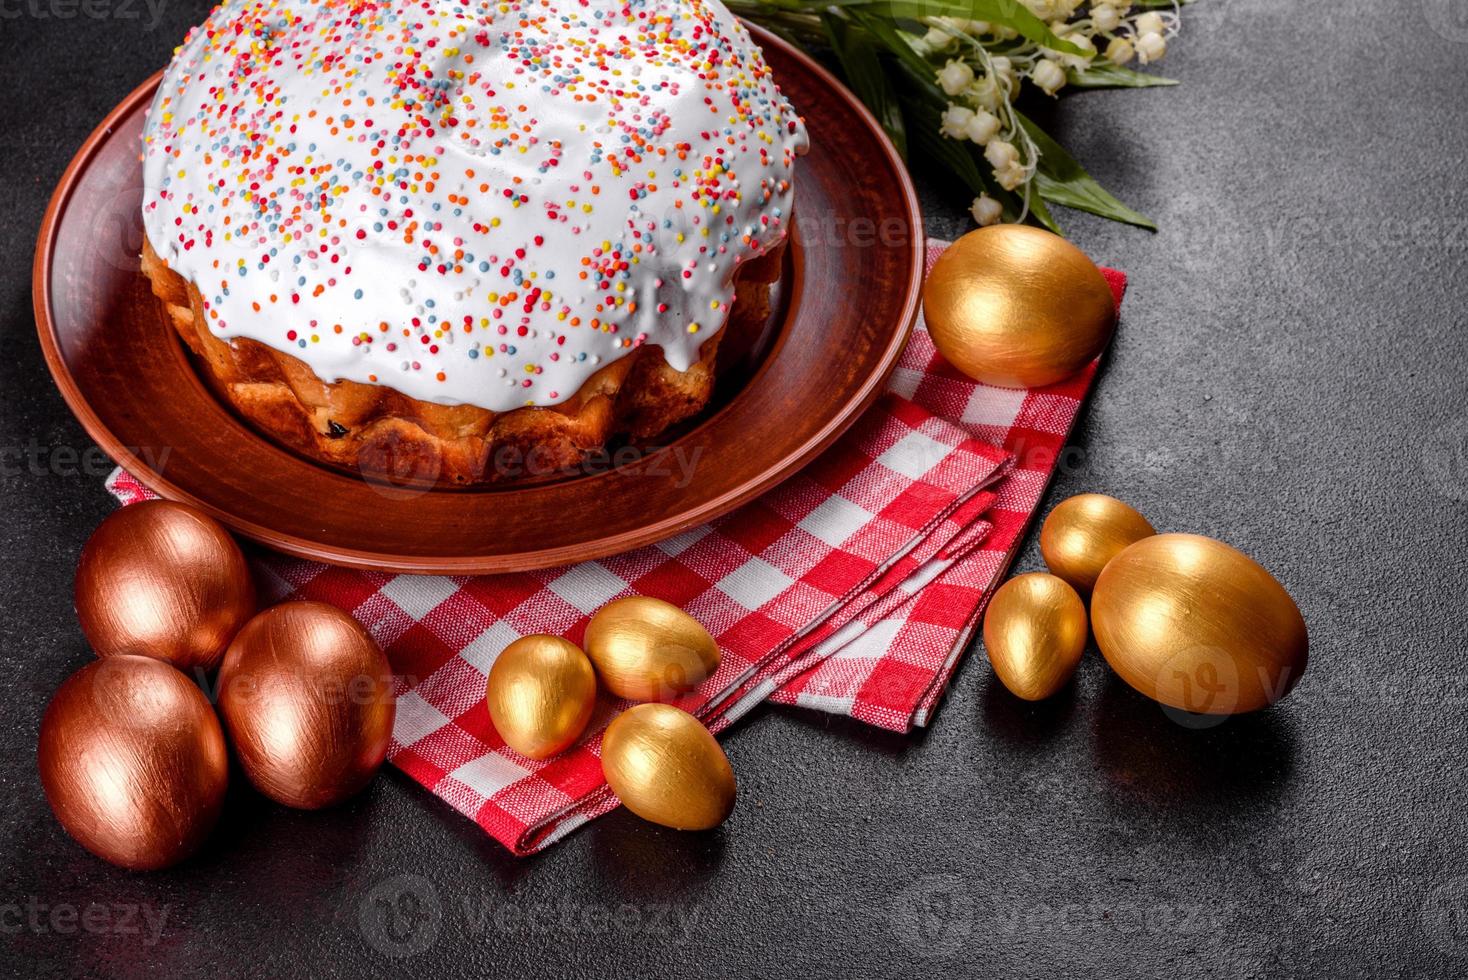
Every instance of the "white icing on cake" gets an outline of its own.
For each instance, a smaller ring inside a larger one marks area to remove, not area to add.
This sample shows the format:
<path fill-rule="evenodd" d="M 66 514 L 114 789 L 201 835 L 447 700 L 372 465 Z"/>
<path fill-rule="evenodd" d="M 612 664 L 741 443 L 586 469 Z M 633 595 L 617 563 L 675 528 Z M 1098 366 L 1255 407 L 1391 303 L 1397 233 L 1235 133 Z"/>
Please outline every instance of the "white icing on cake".
<path fill-rule="evenodd" d="M 604 0 L 489 3 L 256 0 L 224 3 L 187 36 L 162 80 L 144 130 L 144 228 L 159 256 L 200 289 L 210 330 L 222 338 L 247 337 L 302 359 L 320 378 L 381 384 L 420 400 L 503 411 L 569 399 L 595 370 L 645 343 L 659 345 L 673 369 L 686 370 L 729 314 L 736 266 L 786 237 L 791 209 L 794 158 L 807 148 L 806 132 L 746 31 L 718 0 L 617 3 Z"/>

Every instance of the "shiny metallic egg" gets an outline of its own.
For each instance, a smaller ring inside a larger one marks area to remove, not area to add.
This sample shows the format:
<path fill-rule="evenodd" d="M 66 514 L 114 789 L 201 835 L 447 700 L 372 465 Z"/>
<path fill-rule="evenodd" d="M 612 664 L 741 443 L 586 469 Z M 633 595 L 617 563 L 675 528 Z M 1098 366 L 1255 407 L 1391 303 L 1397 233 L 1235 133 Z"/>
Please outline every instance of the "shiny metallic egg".
<path fill-rule="evenodd" d="M 584 647 L 606 689 L 616 696 L 636 701 L 669 700 L 696 687 L 716 671 L 720 658 L 719 648 L 706 629 L 693 617 L 670 603 L 642 595 L 612 601 L 597 611 L 586 627 Z"/>
<path fill-rule="evenodd" d="M 1086 608 L 1074 589 L 1058 577 L 1044 573 L 1031 573 L 1015 576 L 998 589 L 987 607 L 983 627 L 984 646 L 994 671 L 1006 688 L 1023 700 L 1036 701 L 1051 697 L 1070 680 L 1083 654 L 1088 636 Z"/>
<path fill-rule="evenodd" d="M 976 381 L 1001 387 L 1030 388 L 1053 384 L 1077 373 L 1104 350 L 1115 330 L 1116 301 L 1099 268 L 1082 252 L 1059 235 L 1026 225 L 1002 224 L 978 229 L 963 236 L 938 258 L 924 286 L 924 319 L 935 346 L 957 369 Z"/>
<path fill-rule="evenodd" d="M 652 703 L 636 705 L 616 717 L 604 733 L 600 754 L 605 778 L 620 801 L 636 814 L 649 821 L 680 830 L 705 830 L 719 825 L 732 813 L 736 792 L 735 778 L 727 758 L 715 738 L 694 716 L 670 705 Z"/>
<path fill-rule="evenodd" d="M 218 666 L 231 639 L 256 610 L 255 591 L 249 566 L 239 546 L 218 522 L 195 508 L 162 499 L 125 506 L 105 519 L 84 546 L 75 578 L 75 605 L 83 632 L 98 656 L 136 654 L 164 660 L 180 668 L 212 670 Z"/>
<path fill-rule="evenodd" d="M 533 634 L 512 642 L 496 657 L 486 681 L 486 706 L 497 731 L 511 748 L 530 759 L 545 759 L 560 753 L 573 744 L 587 726 L 596 702 L 596 677 L 591 661 L 578 647 L 560 637 Z"/>
<path fill-rule="evenodd" d="M 1111 560 L 1100 574 L 1091 599 L 1092 626 L 1100 651 L 1118 675 L 1136 690 L 1162 703 L 1191 713 L 1225 715 L 1258 710 L 1284 697 L 1299 681 L 1308 663 L 1308 630 L 1297 606 L 1282 585 L 1254 560 L 1222 542 L 1193 534 L 1163 534 L 1140 539 Z"/>
<path fill-rule="evenodd" d="M 41 780 L 48 803 L 67 832 L 90 851 L 115 865 L 138 870 L 159 869 L 179 862 L 197 850 L 218 821 L 227 787 L 228 755 L 223 731 L 211 705 L 197 686 L 175 668 L 157 659 L 119 654 L 92 662 L 61 684 L 41 722 L 38 757 Z"/>
<path fill-rule="evenodd" d="M 288 806 L 312 810 L 338 803 L 364 788 L 382 764 L 389 747 L 395 714 L 393 678 L 386 656 L 361 624 L 335 606 L 313 601 L 290 601 L 267 609 L 245 625 L 230 646 L 219 673 L 219 708 L 239 762 L 252 783 L 265 795 Z"/>
<path fill-rule="evenodd" d="M 1040 548 L 1046 564 L 1052 573 L 1065 580 L 1083 595 L 1089 594 L 1106 563 L 1135 541 L 1156 533 L 1151 524 L 1136 510 L 1116 498 L 1096 493 L 1086 493 L 1070 497 L 1053 508 L 1043 523 L 1040 536 Z"/>

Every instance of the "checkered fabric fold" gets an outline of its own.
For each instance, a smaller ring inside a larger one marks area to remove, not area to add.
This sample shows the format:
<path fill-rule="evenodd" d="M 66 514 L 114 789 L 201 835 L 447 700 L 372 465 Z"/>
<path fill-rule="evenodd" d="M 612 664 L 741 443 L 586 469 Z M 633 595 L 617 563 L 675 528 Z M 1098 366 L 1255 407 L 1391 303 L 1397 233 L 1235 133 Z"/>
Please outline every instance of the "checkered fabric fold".
<path fill-rule="evenodd" d="M 601 778 L 601 731 L 626 704 L 603 697 L 581 743 L 551 761 L 532 762 L 507 747 L 492 726 L 483 700 L 485 677 L 498 652 L 521 635 L 550 632 L 580 643 L 590 614 L 613 597 L 648 594 L 681 606 L 707 626 L 722 650 L 721 667 L 704 684 L 677 702 L 718 732 L 765 699 L 851 716 L 898 732 L 927 723 L 1038 501 L 1096 368 L 1046 390 L 1007 391 L 974 384 L 942 361 L 920 324 L 883 399 L 843 438 L 792 479 L 729 515 L 655 545 L 596 561 L 523 574 L 469 577 L 395 575 L 337 568 L 262 551 L 252 552 L 267 600 L 306 598 L 334 603 L 360 619 L 387 652 L 397 679 L 398 709 L 390 760 L 518 854 L 534 853 L 618 804 Z M 107 485 L 125 505 L 153 495 L 121 469 Z M 1120 303 L 1125 277 L 1106 272 Z"/>

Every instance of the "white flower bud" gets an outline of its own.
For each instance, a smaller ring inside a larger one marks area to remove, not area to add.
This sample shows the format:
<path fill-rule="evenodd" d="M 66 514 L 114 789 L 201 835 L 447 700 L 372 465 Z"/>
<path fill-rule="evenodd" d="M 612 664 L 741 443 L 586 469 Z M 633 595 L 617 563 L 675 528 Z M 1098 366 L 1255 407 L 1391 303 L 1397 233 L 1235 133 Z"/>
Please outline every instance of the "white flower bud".
<path fill-rule="evenodd" d="M 976 223 L 983 227 L 998 223 L 1002 220 L 1003 212 L 1002 204 L 991 198 L 986 194 L 982 194 L 974 200 L 971 209 L 971 213 Z"/>
<path fill-rule="evenodd" d="M 1108 61 L 1117 65 L 1124 65 L 1130 62 L 1135 55 L 1135 50 L 1131 41 L 1125 38 L 1119 37 L 1112 40 L 1106 49 L 1105 56 Z"/>
<path fill-rule="evenodd" d="M 990 59 L 990 67 L 994 77 L 1008 90 L 1014 90 L 1016 79 L 1012 62 L 1008 57 L 996 56 Z"/>
<path fill-rule="evenodd" d="M 977 77 L 963 93 L 982 108 L 991 110 L 998 106 L 1002 100 L 1003 94 L 998 83 L 990 76 Z"/>
<path fill-rule="evenodd" d="M 946 50 L 952 46 L 956 40 L 951 34 L 937 27 L 931 27 L 921 39 L 929 52 L 938 52 Z"/>
<path fill-rule="evenodd" d="M 1114 31 L 1121 25 L 1121 13 L 1113 6 L 1106 3 L 1099 3 L 1092 6 L 1090 13 L 1092 24 L 1098 32 L 1109 33 Z"/>
<path fill-rule="evenodd" d="M 996 139 L 988 143 L 985 149 L 985 158 L 996 170 L 1016 164 L 1020 161 L 1020 153 L 1014 145 L 1004 140 Z"/>
<path fill-rule="evenodd" d="M 1054 96 L 1066 83 L 1066 78 L 1064 70 L 1057 62 L 1046 59 L 1040 61 L 1031 69 L 1030 76 L 1033 82 L 1048 94 Z"/>
<path fill-rule="evenodd" d="M 968 127 L 975 115 L 973 111 L 964 106 L 950 104 L 943 114 L 941 128 L 942 134 L 950 138 L 963 140 L 968 138 Z"/>
<path fill-rule="evenodd" d="M 995 178 L 1002 188 L 1011 191 L 1015 190 L 1027 182 L 1030 176 L 1029 172 L 1022 164 L 1014 163 L 995 170 Z"/>
<path fill-rule="evenodd" d="M 992 26 L 989 22 L 977 20 L 971 20 L 967 22 L 967 32 L 976 35 L 981 35 L 991 33 Z"/>
<path fill-rule="evenodd" d="M 986 145 L 998 135 L 1001 125 L 1000 120 L 990 112 L 982 111 L 972 114 L 966 123 L 964 133 L 969 140 L 977 144 Z"/>
<path fill-rule="evenodd" d="M 1088 36 L 1076 34 L 1066 38 L 1070 43 L 1081 49 L 1082 55 L 1063 54 L 1059 56 L 1059 60 L 1065 65 L 1078 68 L 1085 68 L 1097 53 L 1094 44 Z"/>
<path fill-rule="evenodd" d="M 1134 31 L 1138 36 L 1152 33 L 1162 35 L 1165 31 L 1165 25 L 1162 16 L 1154 10 L 1141 15 L 1134 21 Z"/>
<path fill-rule="evenodd" d="M 937 74 L 937 80 L 939 85 L 948 96 L 957 96 L 972 83 L 974 77 L 972 70 L 968 64 L 961 61 L 949 60 Z"/>
<path fill-rule="evenodd" d="M 1166 41 L 1160 33 L 1145 33 L 1136 41 L 1136 52 L 1140 63 L 1144 65 L 1160 60 L 1164 57 L 1166 49 Z"/>

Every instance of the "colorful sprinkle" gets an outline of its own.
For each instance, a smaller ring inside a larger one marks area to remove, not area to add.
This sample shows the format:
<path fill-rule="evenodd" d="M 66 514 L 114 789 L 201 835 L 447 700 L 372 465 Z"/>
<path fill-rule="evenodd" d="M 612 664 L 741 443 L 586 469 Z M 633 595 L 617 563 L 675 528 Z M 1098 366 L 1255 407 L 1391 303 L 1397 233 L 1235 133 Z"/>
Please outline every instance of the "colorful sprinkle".
<path fill-rule="evenodd" d="M 736 266 L 786 236 L 794 160 L 808 145 L 803 127 L 746 32 L 717 0 L 247 0 L 220 6 L 178 48 L 144 129 L 145 225 L 154 248 L 208 297 L 210 327 L 222 337 L 246 336 L 302 357 L 320 377 L 388 384 L 415 398 L 498 410 L 562 401 L 602 365 L 646 343 L 661 345 L 671 367 L 685 371 L 729 313 Z"/>

